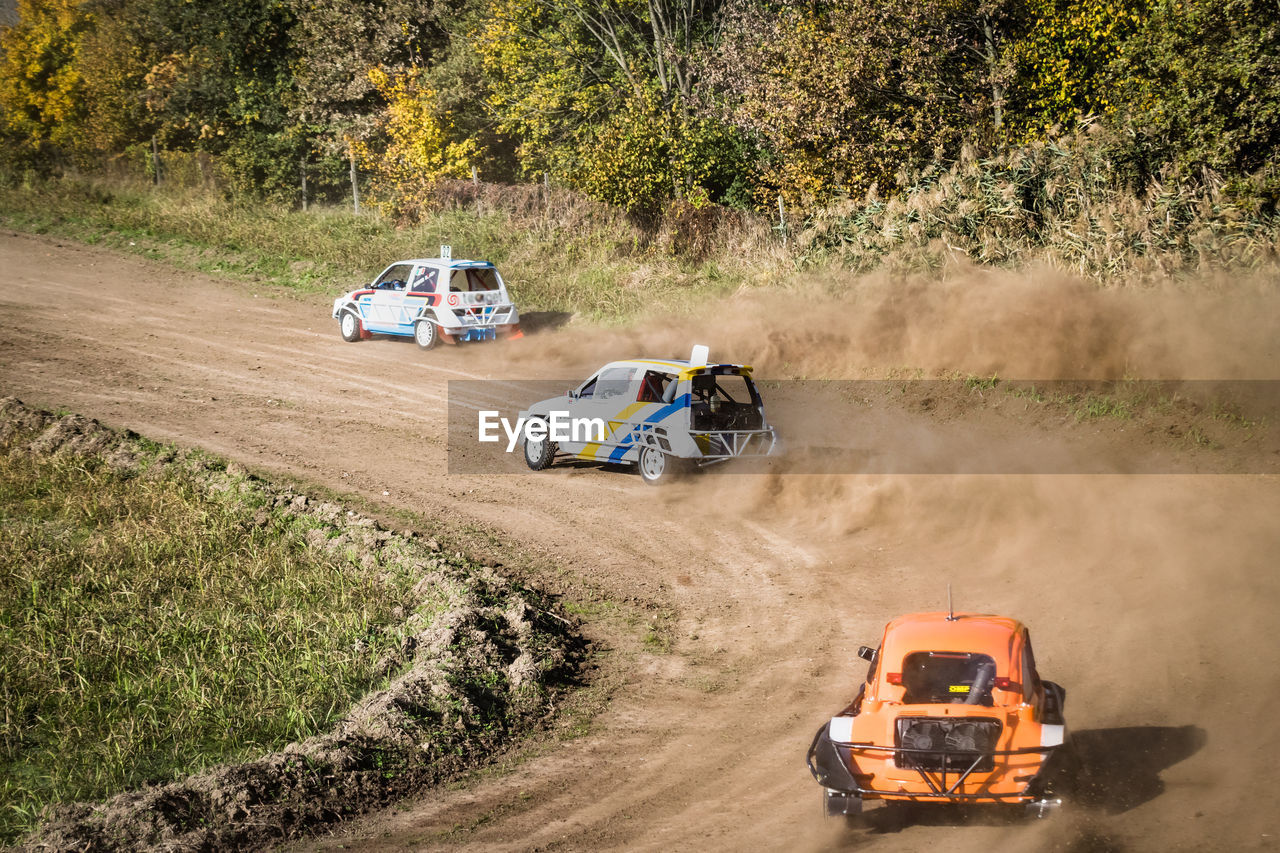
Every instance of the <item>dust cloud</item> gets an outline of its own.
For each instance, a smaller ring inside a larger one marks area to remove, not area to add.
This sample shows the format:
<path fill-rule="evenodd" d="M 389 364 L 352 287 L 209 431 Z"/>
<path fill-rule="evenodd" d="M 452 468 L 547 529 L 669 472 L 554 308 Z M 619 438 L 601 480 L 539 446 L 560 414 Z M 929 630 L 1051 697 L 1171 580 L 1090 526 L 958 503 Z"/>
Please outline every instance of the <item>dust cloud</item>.
<path fill-rule="evenodd" d="M 770 533 L 819 555 L 826 598 L 849 610 L 863 634 L 850 642 L 875 642 L 883 622 L 903 612 L 940 609 L 949 582 L 962 609 L 1014 615 L 1030 625 L 1043 675 L 1067 686 L 1067 717 L 1086 762 L 1081 791 L 1059 821 L 1005 828 L 1030 849 L 1225 849 L 1256 846 L 1277 832 L 1270 793 L 1280 781 L 1280 738 L 1273 711 L 1280 698 L 1280 647 L 1274 641 L 1275 614 L 1280 611 L 1280 490 L 1276 476 L 918 476 L 770 474 L 705 478 L 661 496 L 665 510 L 758 520 Z M 1220 280 L 1143 290 L 1101 290 L 1049 271 L 1024 275 L 970 270 L 942 281 L 871 279 L 796 285 L 784 295 L 743 293 L 712 327 L 668 325 L 633 333 L 632 341 L 660 341 L 672 355 L 694 336 L 720 358 L 753 362 L 764 376 L 1003 375 L 1048 379 L 1275 379 L 1280 373 L 1277 329 L 1280 301 L 1275 279 Z M 1141 429 L 1120 427 L 1104 438 L 1116 459 L 1153 441 Z M 842 658 L 831 661 L 850 696 L 864 665 Z M 867 837 L 824 834 L 818 848 L 865 841 Z M 840 705 L 811 709 L 814 726 Z"/>
<path fill-rule="evenodd" d="M 638 356 L 686 358 L 692 343 L 709 344 L 713 359 L 753 364 L 761 378 L 881 378 L 889 376 L 993 375 L 1034 380 L 1179 379 L 1278 379 L 1280 372 L 1280 279 L 1276 274 L 1221 275 L 1142 288 L 1102 288 L 1049 267 L 1017 272 L 958 266 L 941 276 L 864 275 L 825 270 L 800 274 L 774 290 L 745 289 L 691 317 L 665 316 L 659 311 L 627 328 L 575 328 L 573 335 L 546 336 L 530 362 L 525 352 L 515 368 L 566 371 L 573 377 L 608 360 Z"/>

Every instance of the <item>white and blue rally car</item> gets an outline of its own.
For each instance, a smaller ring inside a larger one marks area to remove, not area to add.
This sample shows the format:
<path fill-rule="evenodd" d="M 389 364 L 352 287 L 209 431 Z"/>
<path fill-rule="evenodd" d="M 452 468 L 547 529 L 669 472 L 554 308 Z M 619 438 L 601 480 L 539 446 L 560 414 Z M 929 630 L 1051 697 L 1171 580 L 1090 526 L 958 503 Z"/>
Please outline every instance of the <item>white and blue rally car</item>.
<path fill-rule="evenodd" d="M 643 481 L 654 485 L 690 469 L 716 464 L 740 457 L 771 455 L 778 445 L 774 428 L 769 425 L 749 366 L 734 364 L 709 364 L 707 347 L 696 346 L 689 360 L 636 359 L 609 363 L 579 386 L 560 397 L 544 400 L 519 413 L 522 419 L 552 423 L 567 418 L 605 422 L 603 429 L 593 434 L 585 432 L 555 442 L 552 430 L 525 431 L 524 456 L 533 471 L 548 468 L 558 454 L 602 462 L 637 465 Z"/>
<path fill-rule="evenodd" d="M 442 341 L 448 343 L 521 337 L 518 313 L 497 270 L 491 263 L 452 259 L 450 246 L 441 246 L 440 258 L 403 260 L 390 265 L 369 286 L 352 291 L 334 300 L 332 316 L 339 321 L 340 332 L 344 340 L 352 343 L 375 333 L 411 337 L 424 349 L 431 349 Z"/>

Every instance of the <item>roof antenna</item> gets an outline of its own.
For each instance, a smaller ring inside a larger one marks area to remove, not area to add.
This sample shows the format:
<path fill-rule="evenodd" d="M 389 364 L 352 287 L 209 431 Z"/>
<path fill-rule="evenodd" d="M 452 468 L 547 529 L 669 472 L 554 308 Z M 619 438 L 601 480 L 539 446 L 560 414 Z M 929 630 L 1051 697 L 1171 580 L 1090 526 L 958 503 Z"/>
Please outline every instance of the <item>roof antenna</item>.
<path fill-rule="evenodd" d="M 952 587 L 949 582 L 947 586 L 948 602 L 948 612 L 947 621 L 956 621 L 956 618 L 954 614 L 952 603 Z"/>

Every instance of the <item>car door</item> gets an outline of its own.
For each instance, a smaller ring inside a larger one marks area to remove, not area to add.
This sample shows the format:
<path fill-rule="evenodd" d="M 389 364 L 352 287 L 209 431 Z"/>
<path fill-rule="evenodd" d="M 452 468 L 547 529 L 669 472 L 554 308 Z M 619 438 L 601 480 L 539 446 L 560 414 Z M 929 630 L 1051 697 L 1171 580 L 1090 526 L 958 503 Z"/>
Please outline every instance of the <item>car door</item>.
<path fill-rule="evenodd" d="M 403 303 L 404 313 L 404 321 L 410 325 L 424 311 L 440 304 L 440 295 L 436 292 L 440 276 L 438 268 L 420 264 L 413 272 Z M 427 311 L 427 316 L 433 316 L 432 312 Z"/>
<path fill-rule="evenodd" d="M 633 402 L 633 380 L 637 372 L 635 367 L 611 366 L 602 370 L 579 388 L 570 408 L 571 417 L 582 419 L 599 419 L 606 424 L 604 441 L 560 441 L 562 450 L 588 458 L 607 458 L 609 449 L 615 446 L 620 437 L 613 434 L 618 414 Z"/>
<path fill-rule="evenodd" d="M 360 307 L 365 326 L 369 331 L 394 334 L 411 334 L 412 330 L 405 308 L 406 283 L 410 280 L 414 265 L 406 263 L 396 263 L 387 268 L 371 285 L 372 293 L 361 297 Z"/>

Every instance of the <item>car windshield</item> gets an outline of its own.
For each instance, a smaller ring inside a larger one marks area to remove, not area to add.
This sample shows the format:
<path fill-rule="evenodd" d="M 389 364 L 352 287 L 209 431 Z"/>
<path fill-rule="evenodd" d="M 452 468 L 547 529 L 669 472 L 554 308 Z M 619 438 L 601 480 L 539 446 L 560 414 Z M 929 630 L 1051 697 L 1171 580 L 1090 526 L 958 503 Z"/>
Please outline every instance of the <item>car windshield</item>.
<path fill-rule="evenodd" d="M 904 704 L 958 703 L 992 705 L 991 689 L 995 679 L 996 663 L 990 656 L 973 653 L 947 652 L 914 652 L 905 657 L 900 681 L 905 688 Z"/>
<path fill-rule="evenodd" d="M 413 266 L 409 264 L 397 264 L 386 270 L 376 281 L 373 286 L 376 289 L 399 290 L 404 289 L 406 281 L 409 277 Z"/>
<path fill-rule="evenodd" d="M 592 397 L 598 400 L 624 397 L 628 395 L 634 370 L 627 367 L 616 367 L 604 370 L 590 383 L 584 387 L 580 393 L 581 398 Z"/>

